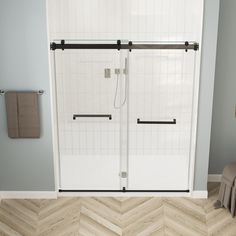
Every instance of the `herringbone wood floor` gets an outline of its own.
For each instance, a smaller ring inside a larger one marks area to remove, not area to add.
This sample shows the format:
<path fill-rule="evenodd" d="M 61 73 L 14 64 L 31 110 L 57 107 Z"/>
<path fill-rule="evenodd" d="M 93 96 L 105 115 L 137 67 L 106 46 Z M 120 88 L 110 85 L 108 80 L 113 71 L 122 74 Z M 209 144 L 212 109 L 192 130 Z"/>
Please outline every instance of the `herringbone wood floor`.
<path fill-rule="evenodd" d="M 232 219 L 230 214 L 226 210 L 222 209 L 214 210 L 213 204 L 217 196 L 219 184 L 211 184 L 209 187 L 209 198 L 205 200 L 185 198 L 89 198 L 60 198 L 56 200 L 2 200 L 0 207 L 0 235 L 11 236 L 29 235 L 46 236 L 73 236 L 77 235 L 82 236 L 115 236 L 119 235 L 132 236 L 157 236 L 161 235 L 172 236 L 218 235 L 231 236 L 236 236 L 236 219 Z"/>

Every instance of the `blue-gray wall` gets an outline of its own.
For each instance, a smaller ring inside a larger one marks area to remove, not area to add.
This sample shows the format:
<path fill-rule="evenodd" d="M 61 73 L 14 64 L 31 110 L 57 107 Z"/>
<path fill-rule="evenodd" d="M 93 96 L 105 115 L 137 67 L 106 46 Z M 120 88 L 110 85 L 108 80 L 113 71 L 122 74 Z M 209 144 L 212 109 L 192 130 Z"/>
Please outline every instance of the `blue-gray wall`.
<path fill-rule="evenodd" d="M 0 97 L 0 190 L 4 191 L 11 190 L 29 190 L 33 191 L 54 190 L 53 156 L 52 153 L 52 139 L 49 90 L 49 80 L 47 50 L 46 21 L 46 11 L 45 0 L 31 1 L 33 0 L 0 0 L 0 22 L 1 36 L 0 53 L 1 60 L 0 67 L 0 89 L 42 89 L 47 92 L 41 97 L 42 117 L 42 138 L 34 140 L 15 140 L 7 138 L 6 127 L 6 121 L 4 101 L 4 97 Z M 206 190 L 209 157 L 211 116 L 213 94 L 216 47 L 218 18 L 219 0 L 206 0 L 205 7 L 202 64 L 199 105 L 199 119 L 198 126 L 196 159 L 195 190 Z"/>
<path fill-rule="evenodd" d="M 39 0 L 0 0 L 0 27 L 1 31 L 0 42 L 0 89 L 17 90 L 34 90 L 43 89 L 46 93 L 40 97 L 41 109 L 42 137 L 39 139 L 9 139 L 7 135 L 6 116 L 4 100 L 4 96 L 0 97 L 0 191 L 15 190 L 36 190 L 41 191 L 54 190 L 54 176 L 53 165 L 51 119 L 49 85 L 49 79 L 47 51 L 48 43 L 47 43 L 46 20 L 46 5 L 45 1 Z"/>
<path fill-rule="evenodd" d="M 199 96 L 198 126 L 197 131 L 197 144 L 196 155 L 195 172 L 195 176 L 194 189 L 203 191 L 207 189 L 208 169 L 210 146 L 211 123 L 212 117 L 213 95 L 214 86 L 215 68 L 217 41 L 218 26 L 219 8 L 219 0 L 205 0 L 203 31 L 202 53 L 201 64 L 200 89 Z"/>
<path fill-rule="evenodd" d="M 236 20 L 236 0 L 221 0 L 220 11 L 219 25 L 218 44 L 215 81 L 214 100 L 212 122 L 211 145 L 209 173 L 212 174 L 221 174 L 224 166 L 232 161 L 236 162 L 236 120 L 235 116 L 236 102 L 236 47 L 234 46 L 236 41 L 236 28 L 235 24 Z"/>

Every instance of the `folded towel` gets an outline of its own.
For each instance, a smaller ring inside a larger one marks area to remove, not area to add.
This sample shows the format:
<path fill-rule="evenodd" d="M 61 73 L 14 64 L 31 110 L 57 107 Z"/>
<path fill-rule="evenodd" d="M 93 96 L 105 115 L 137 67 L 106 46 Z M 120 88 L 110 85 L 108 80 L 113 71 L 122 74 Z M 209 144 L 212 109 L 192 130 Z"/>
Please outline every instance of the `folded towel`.
<path fill-rule="evenodd" d="M 39 111 L 38 96 L 37 92 L 6 92 L 5 97 L 7 114 L 8 130 L 8 136 L 11 138 L 40 138 L 40 126 Z"/>
<path fill-rule="evenodd" d="M 216 209 L 222 207 L 229 209 L 233 217 L 235 214 L 236 188 L 236 162 L 226 166 L 223 171 L 220 188 L 217 202 L 214 205 Z"/>
<path fill-rule="evenodd" d="M 230 208 L 231 212 L 231 215 L 234 216 L 235 216 L 236 212 L 236 180 L 235 178 L 234 187 L 232 188 L 231 199 L 231 210 Z"/>
<path fill-rule="evenodd" d="M 233 186 L 236 176 L 236 162 L 234 163 L 232 163 L 226 166 L 225 167 L 223 171 L 222 178 L 222 180 L 220 181 L 226 182 L 224 183 L 231 187 Z"/>

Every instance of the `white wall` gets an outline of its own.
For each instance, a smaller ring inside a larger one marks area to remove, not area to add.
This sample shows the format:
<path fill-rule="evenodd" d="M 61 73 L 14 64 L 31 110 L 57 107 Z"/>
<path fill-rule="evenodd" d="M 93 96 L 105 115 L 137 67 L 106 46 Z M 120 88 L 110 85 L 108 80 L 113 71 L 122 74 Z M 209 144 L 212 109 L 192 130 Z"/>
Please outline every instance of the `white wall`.
<path fill-rule="evenodd" d="M 216 53 L 217 41 L 218 25 L 219 5 L 219 0 L 205 0 L 205 6 L 203 32 L 202 52 L 201 69 L 201 79 L 200 84 L 199 105 L 198 118 L 197 141 L 196 159 L 195 170 L 195 182 L 194 186 L 195 190 L 207 190 L 208 168 L 209 159 L 210 143 L 211 123 L 212 117 L 213 95 L 214 84 L 215 70 Z"/>
<path fill-rule="evenodd" d="M 41 127 L 42 131 L 42 135 L 40 139 L 12 139 L 8 138 L 7 130 L 6 115 L 4 96 L 0 96 L 0 190 L 3 191 L 11 190 L 15 191 L 17 190 L 21 191 L 32 190 L 41 191 L 54 190 L 54 176 L 53 165 L 52 142 L 51 110 L 50 103 L 49 77 L 47 52 L 48 46 L 46 24 L 46 2 L 42 1 L 20 0 L 22 1 L 10 0 L 2 0 L 0 4 L 0 18 L 1 40 L 0 49 L 1 53 L 0 58 L 0 89 L 11 90 L 45 90 L 45 94 L 40 97 Z"/>
<path fill-rule="evenodd" d="M 236 94 L 235 90 L 236 88 L 236 48 L 234 45 L 236 41 L 236 29 L 235 25 L 236 19 L 236 0 L 222 0 L 220 6 L 219 30 L 217 55 L 215 80 L 214 97 L 214 101 L 212 121 L 211 144 L 209 174 L 221 174 L 225 165 L 236 161 L 236 120 L 235 116 Z"/>

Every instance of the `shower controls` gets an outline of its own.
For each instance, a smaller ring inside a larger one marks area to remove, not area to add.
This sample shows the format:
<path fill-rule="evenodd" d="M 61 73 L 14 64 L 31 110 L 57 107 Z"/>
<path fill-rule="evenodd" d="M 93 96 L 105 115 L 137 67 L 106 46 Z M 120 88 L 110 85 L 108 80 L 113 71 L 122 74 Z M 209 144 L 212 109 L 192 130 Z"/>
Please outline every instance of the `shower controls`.
<path fill-rule="evenodd" d="M 104 77 L 107 78 L 111 78 L 111 69 L 109 68 L 105 68 L 104 71 Z"/>
<path fill-rule="evenodd" d="M 117 75 L 119 75 L 121 70 L 119 68 L 115 68 L 114 73 Z M 126 74 L 126 69 L 123 69 L 123 74 Z"/>
<path fill-rule="evenodd" d="M 119 75 L 120 73 L 120 69 L 119 68 L 115 68 L 114 72 L 115 72 L 116 75 Z"/>

